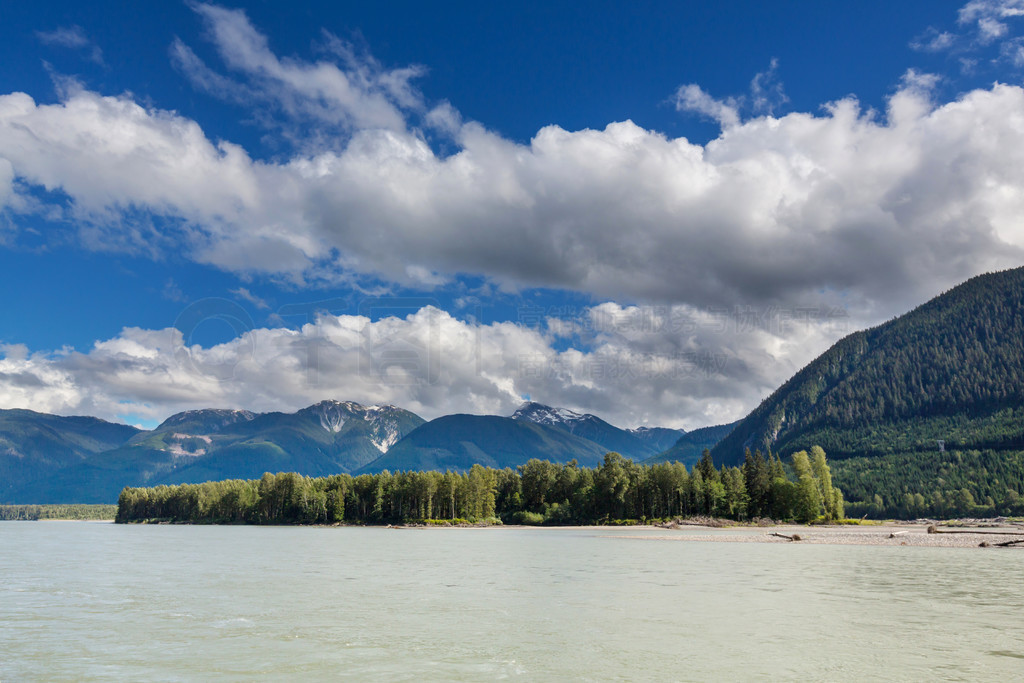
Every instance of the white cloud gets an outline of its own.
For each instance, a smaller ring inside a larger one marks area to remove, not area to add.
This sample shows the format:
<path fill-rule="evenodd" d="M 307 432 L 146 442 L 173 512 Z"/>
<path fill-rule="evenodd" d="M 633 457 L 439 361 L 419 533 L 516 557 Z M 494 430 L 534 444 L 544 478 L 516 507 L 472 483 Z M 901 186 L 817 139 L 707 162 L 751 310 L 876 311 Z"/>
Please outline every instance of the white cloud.
<path fill-rule="evenodd" d="M 269 304 L 262 298 L 254 294 L 249 289 L 242 287 L 240 287 L 229 291 L 238 298 L 248 302 L 257 308 L 263 310 L 269 309 Z"/>
<path fill-rule="evenodd" d="M 912 73 L 891 99 L 884 119 L 849 99 L 833 103 L 820 115 L 797 113 L 736 123 L 705 146 L 670 138 L 627 121 L 598 130 L 567 131 L 553 125 L 540 130 L 528 145 L 513 143 L 470 121 L 458 127 L 455 155 L 440 157 L 414 132 L 370 128 L 357 131 L 342 150 L 295 157 L 285 163 L 257 162 L 236 144 L 208 140 L 197 123 L 170 112 L 144 108 L 127 97 L 105 97 L 80 89 L 58 104 L 42 106 L 20 92 L 0 97 L 0 169 L 11 168 L 19 183 L 66 193 L 72 202 L 63 210 L 90 247 L 183 250 L 194 259 L 233 271 L 283 274 L 296 280 L 370 274 L 397 282 L 442 283 L 453 273 L 480 273 L 500 284 L 562 287 L 618 299 L 671 301 L 703 306 L 774 302 L 794 305 L 839 299 L 879 319 L 977 272 L 1020 262 L 1024 240 L 1020 217 L 1024 208 L 1024 89 L 1006 84 L 969 92 L 956 101 L 936 106 L 927 91 L 931 77 Z"/>
<path fill-rule="evenodd" d="M 991 43 L 1007 35 L 1010 30 L 1006 20 L 1024 16 L 1024 0 L 971 0 L 958 11 L 958 24 L 973 27 L 977 32 L 977 40 L 983 44 Z"/>
<path fill-rule="evenodd" d="M 88 59 L 100 65 L 104 64 L 102 50 L 90 40 L 82 28 L 76 25 L 60 27 L 48 32 L 36 31 L 36 37 L 44 44 L 72 49 L 83 50 L 87 53 Z"/>
<path fill-rule="evenodd" d="M 778 59 L 772 58 L 768 69 L 755 75 L 750 84 L 751 104 L 752 111 L 758 115 L 773 115 L 777 109 L 790 101 L 784 90 L 783 85 L 778 75 Z"/>
<path fill-rule="evenodd" d="M 912 49 L 924 52 L 941 52 L 952 49 L 957 42 L 957 36 L 951 32 L 945 31 L 940 31 L 932 27 L 927 30 L 921 35 L 911 41 L 910 46 Z"/>
<path fill-rule="evenodd" d="M 14 179 L 15 177 L 13 165 L 6 159 L 0 157 L 0 211 L 14 198 Z"/>
<path fill-rule="evenodd" d="M 15 345 L 0 348 L 5 355 L 0 361 L 0 405 L 6 408 L 28 408 L 43 412 L 62 412 L 81 404 L 82 392 L 76 381 L 75 377 L 61 368 L 59 356 L 29 355 L 23 346 Z"/>
<path fill-rule="evenodd" d="M 723 100 L 715 99 L 697 84 L 687 84 L 679 88 L 675 94 L 675 104 L 677 111 L 698 113 L 715 121 L 725 130 L 740 125 L 740 116 L 738 110 L 738 103 L 730 99 Z"/>
<path fill-rule="evenodd" d="M 777 58 L 772 58 L 766 70 L 755 74 L 750 83 L 749 94 L 718 99 L 712 96 L 696 84 L 690 84 L 679 87 L 673 97 L 675 107 L 677 111 L 695 113 L 714 120 L 724 131 L 741 124 L 745 111 L 757 116 L 772 115 L 789 101 L 778 73 L 779 63 Z"/>
<path fill-rule="evenodd" d="M 1018 20 L 1024 17 L 1024 0 L 972 0 L 960 8 L 957 14 L 958 31 L 944 31 L 931 26 L 910 42 L 910 48 L 923 52 L 957 54 L 961 65 L 961 72 L 966 75 L 973 75 L 981 63 L 993 67 L 1011 67 L 1020 69 L 1024 64 Z"/>
<path fill-rule="evenodd" d="M 912 93 L 919 97 L 930 97 L 931 93 L 942 80 L 942 77 L 936 74 L 925 73 L 912 69 L 908 69 L 901 78 L 901 89 Z"/>
<path fill-rule="evenodd" d="M 75 226 L 86 246 L 98 249 L 150 251 L 190 248 L 195 258 L 222 250 L 221 265 L 231 268 L 231 258 L 238 258 L 238 268 L 300 270 L 324 248 L 310 240 L 308 233 L 287 228 L 298 206 L 281 201 L 298 178 L 283 167 L 254 163 L 241 147 L 227 142 L 213 143 L 206 138 L 197 123 L 165 111 L 146 109 L 126 97 L 105 97 L 77 89 L 58 105 L 38 105 L 23 92 L 0 96 L 0 165 L 9 164 L 17 177 L 32 186 L 65 193 L 72 201 L 69 208 L 47 205 L 46 210 L 63 212 L 67 222 Z M 225 240 L 240 242 L 240 256 L 226 246 Z"/>
<path fill-rule="evenodd" d="M 30 353 L 22 345 L 0 348 L 0 405 L 66 414 L 92 414 L 112 420 L 124 415 L 160 420 L 177 411 L 202 406 L 264 410 L 297 409 L 328 397 L 400 405 L 429 418 L 456 412 L 511 414 L 524 395 L 553 404 L 596 413 L 619 425 L 670 425 L 691 428 L 736 419 L 814 354 L 825 349 L 846 318 L 781 310 L 701 312 L 688 307 L 626 307 L 610 302 L 582 311 L 578 318 L 562 322 L 589 339 L 589 350 L 557 350 L 548 330 L 507 323 L 464 323 L 431 306 L 373 322 L 362 316 L 322 316 L 296 330 L 251 328 L 229 342 L 210 348 L 190 345 L 178 329 L 154 330 L 126 328 L 115 338 L 97 342 L 89 352 Z"/>
<path fill-rule="evenodd" d="M 280 58 L 272 52 L 265 36 L 255 29 L 243 10 L 232 10 L 209 4 L 193 4 L 193 8 L 204 20 L 210 37 L 227 67 L 242 80 L 235 80 L 210 68 L 179 38 L 171 46 L 172 61 L 197 87 L 220 98 L 260 107 L 253 115 L 270 124 L 268 106 L 285 117 L 276 123 L 292 141 L 307 146 L 331 146 L 333 138 L 345 139 L 344 133 L 367 128 L 406 131 L 406 111 L 422 109 L 422 96 L 410 83 L 425 72 L 421 66 L 386 69 L 371 56 L 358 54 L 353 46 L 325 31 L 323 36 L 325 52 L 340 63 L 326 60 L 310 63 L 291 58 Z"/>

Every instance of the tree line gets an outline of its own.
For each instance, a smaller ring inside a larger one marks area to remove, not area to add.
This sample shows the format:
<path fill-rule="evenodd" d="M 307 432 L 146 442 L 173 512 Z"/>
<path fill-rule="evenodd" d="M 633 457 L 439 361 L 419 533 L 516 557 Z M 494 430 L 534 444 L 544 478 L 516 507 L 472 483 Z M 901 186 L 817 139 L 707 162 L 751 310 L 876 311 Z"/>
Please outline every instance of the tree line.
<path fill-rule="evenodd" d="M 114 520 L 118 508 L 114 505 L 102 504 L 47 504 L 45 505 L 0 505 L 0 521 L 30 521 L 51 519 L 56 520 Z"/>
<path fill-rule="evenodd" d="M 241 480 L 123 489 L 117 502 L 117 523 L 152 521 L 257 524 L 374 524 L 417 521 L 456 523 L 482 521 L 530 524 L 587 524 L 637 522 L 699 516 L 746 520 L 762 517 L 803 522 L 842 519 L 845 513 L 842 493 L 834 487 L 824 450 L 815 447 L 795 454 L 788 470 L 777 456 L 748 452 L 743 467 L 716 467 L 708 450 L 690 471 L 681 463 L 637 464 L 617 453 L 608 453 L 600 466 L 588 468 L 533 459 L 516 468 L 495 469 L 477 465 L 465 472 L 387 472 L 354 476 L 343 474 L 313 478 L 294 473 L 266 474 L 259 480 Z"/>

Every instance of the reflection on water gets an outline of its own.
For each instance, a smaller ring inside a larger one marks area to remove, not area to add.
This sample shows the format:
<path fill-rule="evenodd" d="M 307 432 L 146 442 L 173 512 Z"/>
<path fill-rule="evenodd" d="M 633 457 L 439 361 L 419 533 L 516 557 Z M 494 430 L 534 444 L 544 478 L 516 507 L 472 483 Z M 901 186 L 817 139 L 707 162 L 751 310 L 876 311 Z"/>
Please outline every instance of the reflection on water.
<path fill-rule="evenodd" d="M 643 541 L 665 532 L 633 529 L 366 529 L 128 526 L 95 523 L 3 522 L 0 535 L 0 680 L 67 679 L 215 680 L 344 676 L 382 680 L 527 678 L 765 679 L 1008 679 L 1020 676 L 1024 657 L 1022 553 L 965 549 Z"/>

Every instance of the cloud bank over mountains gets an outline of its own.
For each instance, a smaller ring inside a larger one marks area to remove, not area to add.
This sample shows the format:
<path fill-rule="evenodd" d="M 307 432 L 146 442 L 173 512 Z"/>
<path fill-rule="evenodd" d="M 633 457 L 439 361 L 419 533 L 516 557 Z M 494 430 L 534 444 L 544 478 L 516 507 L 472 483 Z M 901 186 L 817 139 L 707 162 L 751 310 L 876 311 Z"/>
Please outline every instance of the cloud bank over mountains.
<path fill-rule="evenodd" d="M 539 320 L 537 325 L 503 322 L 486 324 L 461 321 L 432 306 L 375 321 L 363 316 L 323 314 L 296 330 L 255 328 L 244 331 L 234 340 L 208 349 L 192 344 L 179 329 L 149 330 L 126 327 L 118 337 L 98 342 L 87 352 L 32 353 L 20 345 L 0 348 L 0 407 L 25 407 L 45 412 L 156 420 L 195 406 L 259 410 L 294 410 L 326 398 L 358 397 L 361 402 L 398 405 L 429 418 L 452 413 L 509 414 L 529 395 L 563 406 L 585 406 L 619 425 L 664 425 L 691 428 L 729 421 L 799 368 L 806 347 L 821 348 L 847 321 L 840 315 L 828 322 L 804 317 L 808 312 L 777 311 L 766 318 L 731 312 L 706 313 L 689 307 L 625 307 L 608 302 L 585 310 L 578 318 Z M 558 340 L 585 337 L 589 350 L 556 349 Z"/>
<path fill-rule="evenodd" d="M 388 68 L 325 32 L 318 62 L 278 56 L 242 11 L 195 5 L 223 65 L 212 68 L 180 39 L 170 46 L 171 60 L 195 87 L 262 113 L 261 123 L 291 145 L 286 159 L 259 159 L 232 141 L 210 139 L 198 122 L 127 95 L 108 96 L 62 80 L 60 102 L 42 105 L 25 93 L 0 94 L 0 209 L 10 217 L 3 240 L 16 243 L 21 217 L 44 216 L 86 249 L 158 255 L 170 252 L 241 275 L 338 286 L 366 277 L 419 288 L 439 287 L 461 274 L 479 275 L 505 288 L 554 287 L 641 306 L 607 303 L 588 310 L 697 319 L 753 306 L 759 311 L 817 311 L 812 319 L 781 329 L 735 334 L 661 327 L 638 334 L 597 330 L 586 350 L 557 351 L 559 321 L 539 329 L 461 322 L 436 309 L 376 322 L 352 316 L 323 318 L 298 330 L 251 330 L 232 343 L 210 349 L 192 348 L 172 330 L 126 330 L 87 353 L 34 354 L 12 348 L 1 362 L 0 406 L 27 402 L 46 410 L 160 415 L 199 403 L 261 410 L 305 405 L 324 396 L 395 403 L 427 416 L 457 411 L 505 412 L 525 394 L 634 424 L 644 420 L 687 428 L 734 419 L 837 337 L 833 319 L 820 312 L 842 309 L 853 326 L 880 322 L 979 272 L 1020 264 L 1024 251 L 1024 87 L 1001 83 L 963 93 L 951 102 L 933 101 L 934 75 L 908 71 L 881 112 L 863 108 L 853 96 L 823 104 L 820 111 L 773 115 L 769 99 L 784 99 L 774 64 L 752 84 L 751 116 L 744 117 L 735 100 L 717 99 L 694 84 L 679 88 L 675 105 L 719 121 L 721 134 L 703 146 L 622 120 L 595 131 L 546 126 L 524 145 L 462 118 L 452 103 L 428 103 L 415 86 L 423 67 Z M 442 380 L 391 384 L 360 372 L 355 350 L 380 333 L 417 339 L 436 323 Z M 960 24 L 985 40 L 1011 39 L 1016 3 L 975 2 L 961 10 Z M 231 382 L 180 365 L 182 352 L 233 370 Z M 701 353 L 726 359 L 688 378 L 686 369 Z M 589 377 L 580 368 L 596 359 L 624 376 Z M 521 359 L 531 355 L 557 369 L 531 378 Z M 926 49 L 946 49 L 952 42 L 936 32 Z M 308 384 L 312 347 L 319 384 Z M 649 360 L 670 368 L 660 374 L 645 367 Z"/>

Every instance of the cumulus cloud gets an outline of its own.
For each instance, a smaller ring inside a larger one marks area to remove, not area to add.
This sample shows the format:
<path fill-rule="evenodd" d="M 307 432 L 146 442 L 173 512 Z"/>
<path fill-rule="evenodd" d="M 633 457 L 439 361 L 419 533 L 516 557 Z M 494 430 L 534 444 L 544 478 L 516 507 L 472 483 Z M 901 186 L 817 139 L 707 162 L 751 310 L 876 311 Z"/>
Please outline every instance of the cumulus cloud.
<path fill-rule="evenodd" d="M 111 419 L 127 415 L 160 420 L 177 411 L 202 406 L 264 410 L 297 409 L 326 398 L 397 404 L 429 418 L 456 412 L 509 415 L 526 395 L 552 404 L 595 413 L 621 426 L 666 425 L 690 428 L 734 420 L 803 363 L 808 355 L 824 349 L 846 318 L 825 312 L 763 309 L 708 312 L 680 306 L 628 307 L 608 303 L 582 310 L 578 316 L 555 319 L 535 325 L 465 322 L 430 306 L 372 322 L 368 317 L 322 315 L 297 329 L 248 328 L 228 342 L 208 349 L 190 344 L 182 330 L 125 328 L 117 337 L 95 343 L 88 352 L 29 353 L 23 346 L 0 347 L 0 405 L 66 414 L 92 414 Z M 587 338 L 588 344 L 557 351 L 555 341 L 566 334 Z"/>
<path fill-rule="evenodd" d="M 457 153 L 441 158 L 416 134 L 376 128 L 358 131 L 342 151 L 295 157 L 285 163 L 257 162 L 236 144 L 208 140 L 197 123 L 170 112 L 144 108 L 130 99 L 78 91 L 56 105 L 40 105 L 20 92 L 0 97 L 0 158 L 23 183 L 68 195 L 67 216 L 95 248 L 181 248 L 195 259 L 233 271 L 283 274 L 297 279 L 365 272 L 400 282 L 443 282 L 443 273 L 481 273 L 500 283 L 564 287 L 612 298 L 659 300 L 703 306 L 774 302 L 794 304 L 841 296 L 850 306 L 888 315 L 973 273 L 1019 262 L 1024 236 L 1020 223 L 1024 182 L 1024 89 L 1006 84 L 969 92 L 956 101 L 935 106 L 920 75 L 907 80 L 891 98 L 884 118 L 848 99 L 830 104 L 824 113 L 761 117 L 735 125 L 704 146 L 669 138 L 626 121 L 598 130 L 571 131 L 546 126 L 526 145 L 515 144 L 472 122 L 460 125 Z M 142 214 L 160 217 L 159 224 L 124 219 Z"/>
<path fill-rule="evenodd" d="M 499 282 L 571 288 L 605 297 L 672 301 L 702 306 L 799 300 L 841 295 L 853 307 L 893 304 L 883 315 L 978 271 L 1018 262 L 1024 242 L 1021 225 L 1024 90 L 999 84 L 936 107 L 931 101 L 927 77 L 910 76 L 891 98 L 884 118 L 849 99 L 830 104 L 824 113 L 761 117 L 732 126 L 705 146 L 669 138 L 626 121 L 599 130 L 567 131 L 553 125 L 543 129 L 526 145 L 514 144 L 470 121 L 458 129 L 458 153 L 440 158 L 416 134 L 377 129 L 359 130 L 343 151 L 296 157 L 285 163 L 255 162 L 238 145 L 207 140 L 197 123 L 168 112 L 146 109 L 129 99 L 79 92 L 57 105 L 38 105 L 23 93 L 0 97 L 0 156 L 24 182 L 69 195 L 71 216 L 94 246 L 185 244 L 194 259 L 235 271 L 285 274 L 298 279 L 359 271 L 402 282 L 443 282 L 442 273 L 481 273 Z M 125 214 L 142 210 L 165 218 L 161 227 L 122 234 Z"/>
<path fill-rule="evenodd" d="M 197 123 L 168 112 L 144 108 L 127 97 L 105 97 L 83 90 L 73 90 L 60 105 L 39 105 L 23 92 L 0 96 L 0 169 L 8 163 L 16 176 L 31 186 L 65 194 L 71 202 L 44 206 L 47 219 L 62 218 L 76 229 L 87 247 L 148 253 L 185 247 L 197 258 L 224 249 L 221 264 L 230 269 L 233 256 L 224 243 L 225 238 L 249 242 L 233 267 L 301 271 L 322 246 L 315 245 L 305 231 L 288 229 L 297 207 L 279 201 L 297 177 L 282 167 L 253 162 L 243 148 L 227 142 L 210 142 Z"/>
<path fill-rule="evenodd" d="M 883 112 L 865 111 L 853 97 L 830 103 L 817 113 L 771 114 L 784 95 L 773 65 L 751 83 L 760 111 L 744 121 L 736 101 L 716 100 L 694 84 L 677 92 L 679 107 L 713 116 L 724 130 L 705 146 L 619 121 L 597 131 L 543 127 L 526 145 L 513 142 L 460 115 L 448 102 L 428 107 L 411 84 L 417 68 L 389 69 L 327 35 L 321 62 L 278 57 L 243 12 L 197 5 L 230 78 L 210 69 L 181 41 L 174 45 L 180 66 L 197 85 L 248 102 L 272 102 L 282 117 L 346 133 L 322 148 L 306 146 L 284 161 L 258 161 L 236 143 L 209 139 L 198 123 L 174 112 L 143 106 L 130 96 L 108 97 L 81 87 L 67 88 L 57 104 L 39 104 L 23 92 L 0 96 L 0 203 L 31 207 L 65 224 L 88 248 L 183 253 L 194 260 L 243 274 L 266 273 L 301 283 L 316 279 L 343 282 L 361 274 L 422 287 L 443 286 L 455 274 L 477 274 L 502 287 L 540 286 L 566 288 L 621 301 L 661 302 L 706 311 L 739 307 L 844 307 L 858 323 L 878 322 L 977 272 L 1020 263 L 1024 248 L 1024 88 L 1000 84 L 968 92 L 951 102 L 933 102 L 934 76 L 909 70 Z M 437 154 L 413 122 L 421 114 L 423 124 L 450 137 L 452 154 Z"/>

